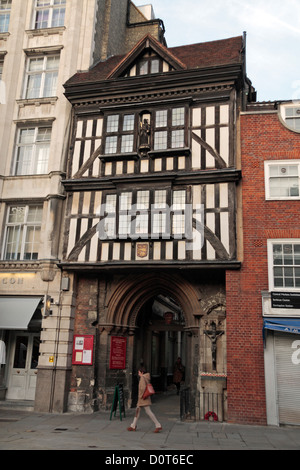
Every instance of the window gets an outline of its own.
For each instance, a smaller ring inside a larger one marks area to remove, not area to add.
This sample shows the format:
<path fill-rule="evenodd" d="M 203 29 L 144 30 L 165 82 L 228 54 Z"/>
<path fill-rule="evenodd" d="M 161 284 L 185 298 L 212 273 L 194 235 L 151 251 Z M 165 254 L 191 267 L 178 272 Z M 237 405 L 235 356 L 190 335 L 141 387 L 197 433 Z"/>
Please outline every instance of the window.
<path fill-rule="evenodd" d="M 151 112 L 149 111 L 138 114 L 123 114 L 108 115 L 104 126 L 106 130 L 104 144 L 104 155 L 133 153 L 137 151 L 137 141 L 140 145 L 140 149 L 146 147 L 150 150 L 162 151 L 170 149 L 177 149 L 184 148 L 186 144 L 186 109 L 182 107 L 171 109 L 162 109 Z M 147 121 L 147 127 L 146 134 L 142 135 L 144 121 Z M 144 142 L 146 138 L 147 144 Z"/>
<path fill-rule="evenodd" d="M 107 195 L 106 198 L 105 210 L 106 214 L 105 220 L 105 224 L 103 228 L 104 232 L 108 238 L 115 238 L 116 234 L 116 206 L 117 196 L 115 195 Z"/>
<path fill-rule="evenodd" d="M 64 25 L 65 11 L 66 0 L 36 0 L 35 6 L 34 23 L 34 29 L 50 28 L 55 27 L 59 27 Z"/>
<path fill-rule="evenodd" d="M 280 109 L 282 117 L 287 126 L 288 127 L 293 130 L 297 132 L 300 132 L 300 104 L 297 105 L 295 104 L 291 105 L 282 105 Z"/>
<path fill-rule="evenodd" d="M 132 193 L 130 192 L 125 192 L 120 194 L 119 201 L 119 228 L 118 232 L 120 237 L 123 238 L 127 238 L 128 234 L 129 236 L 131 232 L 131 217 L 130 212 L 132 208 Z"/>
<path fill-rule="evenodd" d="M 180 190 L 182 191 L 174 191 L 173 196 L 173 205 L 172 207 L 174 212 L 173 217 L 173 222 L 172 231 L 174 235 L 180 235 L 184 233 L 185 233 L 185 220 L 186 198 L 186 194 L 185 190 Z"/>
<path fill-rule="evenodd" d="M 99 226 L 99 239 L 117 239 L 115 238 L 125 239 L 130 238 L 135 239 L 139 238 L 146 239 L 150 238 L 157 239 L 161 238 L 165 239 L 186 237 L 186 231 L 193 221 L 187 222 L 187 217 L 192 216 L 186 209 L 186 191 L 184 190 L 170 192 L 165 189 L 157 189 L 153 190 L 140 190 L 121 192 L 118 196 L 114 194 L 107 194 L 104 206 L 104 210 L 100 210 L 103 217 Z"/>
<path fill-rule="evenodd" d="M 137 75 L 146 75 L 160 72 L 160 67 L 161 61 L 157 56 L 153 55 L 154 56 L 148 55 L 150 56 L 145 56 L 138 62 L 137 67 Z"/>
<path fill-rule="evenodd" d="M 16 147 L 13 175 L 47 174 L 51 135 L 51 127 L 33 127 L 29 128 L 20 129 L 18 133 L 18 139 Z"/>
<path fill-rule="evenodd" d="M 136 210 L 137 208 L 136 219 L 136 223 L 135 234 L 149 234 L 149 218 L 150 196 L 150 191 L 147 190 L 137 191 L 137 203 Z"/>
<path fill-rule="evenodd" d="M 166 110 L 162 110 L 156 111 L 155 116 L 154 139 L 154 150 L 163 150 L 170 149 L 181 148 L 185 147 L 185 108 L 183 107 Z"/>
<path fill-rule="evenodd" d="M 10 16 L 12 0 L 0 0 L 0 33 L 4 33 L 8 32 L 9 28 Z"/>
<path fill-rule="evenodd" d="M 135 119 L 135 114 L 126 114 L 124 115 L 111 115 L 107 116 L 106 127 L 106 135 L 104 153 L 107 154 L 130 153 L 134 151 L 134 141 Z"/>
<path fill-rule="evenodd" d="M 272 240 L 268 242 L 268 252 L 269 266 L 270 290 L 274 289 L 283 290 L 300 289 L 300 240 Z"/>
<path fill-rule="evenodd" d="M 300 160 L 288 160 L 290 161 L 265 162 L 265 175 L 266 195 L 266 199 L 272 199 L 276 200 L 281 199 L 299 199 L 300 193 Z"/>
<path fill-rule="evenodd" d="M 152 232 L 154 235 L 159 234 L 163 234 L 169 231 L 167 225 L 167 190 L 156 190 L 154 193 L 154 202 L 152 210 Z"/>
<path fill-rule="evenodd" d="M 38 205 L 32 205 L 30 206 L 11 206 L 8 211 L 7 221 L 5 231 L 5 238 L 3 254 L 3 259 L 8 260 L 34 260 L 38 259 L 38 254 L 40 239 L 40 234 L 42 219 L 42 206 Z"/>
<path fill-rule="evenodd" d="M 25 86 L 25 98 L 28 99 L 48 97 L 56 96 L 57 81 L 60 55 L 47 55 L 28 58 L 27 64 Z"/>

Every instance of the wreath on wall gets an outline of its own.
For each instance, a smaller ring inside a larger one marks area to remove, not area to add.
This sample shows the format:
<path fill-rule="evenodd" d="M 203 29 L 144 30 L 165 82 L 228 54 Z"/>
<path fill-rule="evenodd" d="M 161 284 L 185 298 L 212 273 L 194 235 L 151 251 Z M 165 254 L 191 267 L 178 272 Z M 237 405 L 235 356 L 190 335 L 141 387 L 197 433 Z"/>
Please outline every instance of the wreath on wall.
<path fill-rule="evenodd" d="M 213 419 L 213 421 L 218 421 L 218 416 L 216 415 L 217 414 L 211 411 L 210 411 L 206 413 L 204 418 L 205 420 L 209 420 L 210 417 L 214 418 Z"/>

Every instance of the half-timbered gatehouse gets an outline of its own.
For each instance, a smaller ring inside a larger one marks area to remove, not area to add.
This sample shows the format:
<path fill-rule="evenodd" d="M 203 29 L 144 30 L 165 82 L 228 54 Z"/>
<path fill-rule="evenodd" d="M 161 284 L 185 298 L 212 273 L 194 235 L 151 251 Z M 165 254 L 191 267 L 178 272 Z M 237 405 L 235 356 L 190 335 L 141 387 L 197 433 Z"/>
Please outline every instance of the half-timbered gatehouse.
<path fill-rule="evenodd" d="M 65 93 L 73 108 L 73 128 L 68 159 L 67 175 L 63 183 L 67 198 L 65 211 L 62 270 L 66 288 L 72 295 L 71 310 L 76 338 L 93 337 L 92 349 L 87 351 L 78 343 L 78 350 L 74 350 L 68 409 L 84 410 L 107 406 L 112 402 L 115 384 L 122 383 L 127 405 L 135 405 L 137 369 L 142 362 L 150 370 L 155 388 L 162 391 L 172 388 L 172 374 L 175 361 L 179 355 L 185 365 L 184 386 L 189 392 L 192 405 L 190 412 L 199 417 L 206 411 L 203 399 L 214 394 L 217 408 L 221 419 L 226 419 L 225 399 L 227 374 L 226 351 L 226 271 L 240 269 L 239 242 L 240 217 L 239 184 L 241 180 L 239 143 L 239 114 L 253 94 L 253 88 L 245 73 L 245 38 L 241 36 L 212 42 L 169 48 L 148 33 L 127 55 L 111 57 L 85 72 L 79 72 L 65 84 Z"/>

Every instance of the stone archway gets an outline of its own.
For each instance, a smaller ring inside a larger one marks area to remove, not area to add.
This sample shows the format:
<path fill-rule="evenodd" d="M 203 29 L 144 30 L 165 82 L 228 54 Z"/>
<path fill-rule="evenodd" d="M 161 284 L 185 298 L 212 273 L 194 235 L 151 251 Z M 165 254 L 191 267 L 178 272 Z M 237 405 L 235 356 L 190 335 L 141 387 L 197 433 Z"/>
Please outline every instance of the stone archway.
<path fill-rule="evenodd" d="M 190 382 L 195 380 L 193 369 L 193 365 L 192 356 L 195 349 L 194 340 L 198 334 L 200 318 L 203 314 L 198 291 L 192 284 L 181 275 L 168 272 L 152 272 L 141 274 L 133 273 L 122 279 L 119 283 L 115 284 L 107 303 L 107 307 L 106 324 L 101 324 L 102 329 L 107 331 L 108 335 L 118 335 L 127 336 L 127 362 L 128 366 L 125 372 L 126 392 L 128 393 L 129 403 L 132 403 L 133 378 L 133 370 L 136 363 L 134 356 L 136 342 L 140 332 L 138 321 L 139 314 L 147 303 L 158 296 L 164 296 L 173 298 L 180 307 L 184 318 L 184 325 L 182 330 L 186 336 L 188 344 L 186 348 L 189 359 L 189 367 L 186 368 L 186 376 L 189 381 L 189 385 L 196 386 Z"/>
<path fill-rule="evenodd" d="M 128 276 L 119 284 L 110 297 L 108 304 L 107 322 L 112 328 L 116 328 L 124 331 L 134 331 L 136 324 L 137 316 L 143 304 L 156 295 L 163 294 L 173 296 L 182 308 L 185 318 L 186 329 L 192 329 L 196 327 L 198 323 L 197 318 L 203 315 L 200 303 L 199 295 L 192 285 L 182 277 L 176 274 L 162 273 L 153 272 L 141 275 L 133 274 Z"/>

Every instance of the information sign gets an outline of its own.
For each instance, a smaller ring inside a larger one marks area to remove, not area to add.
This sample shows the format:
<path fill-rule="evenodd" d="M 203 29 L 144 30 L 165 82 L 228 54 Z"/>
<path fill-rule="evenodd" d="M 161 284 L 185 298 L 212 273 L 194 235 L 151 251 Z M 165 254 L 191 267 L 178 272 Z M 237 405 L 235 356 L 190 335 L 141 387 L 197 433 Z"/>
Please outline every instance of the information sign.
<path fill-rule="evenodd" d="M 75 335 L 73 345 L 72 364 L 77 365 L 93 365 L 93 355 L 94 335 Z"/>
<path fill-rule="evenodd" d="M 113 336 L 111 338 L 110 361 L 109 365 L 110 369 L 120 369 L 122 370 L 126 368 L 126 351 L 127 341 L 125 337 L 121 337 Z"/>
<path fill-rule="evenodd" d="M 271 302 L 272 308 L 277 308 L 296 309 L 300 309 L 300 292 L 271 292 Z"/>

